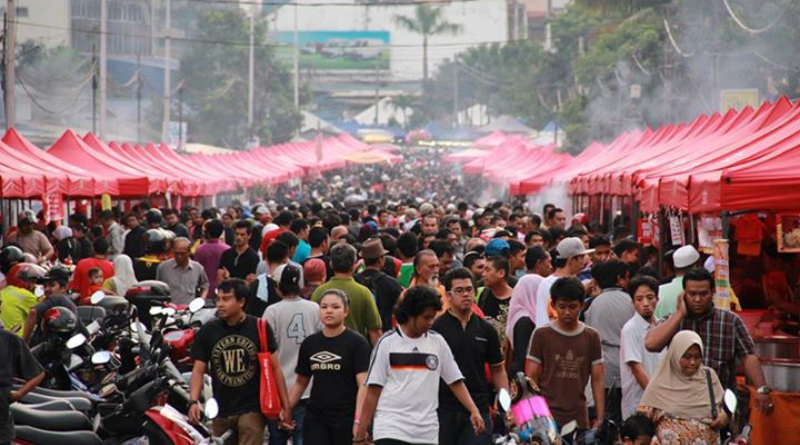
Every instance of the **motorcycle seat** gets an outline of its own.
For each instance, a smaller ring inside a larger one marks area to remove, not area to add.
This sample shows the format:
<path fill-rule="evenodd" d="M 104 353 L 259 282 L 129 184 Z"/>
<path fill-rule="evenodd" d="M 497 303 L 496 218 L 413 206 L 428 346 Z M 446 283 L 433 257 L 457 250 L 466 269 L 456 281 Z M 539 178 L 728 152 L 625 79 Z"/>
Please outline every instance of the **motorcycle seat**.
<path fill-rule="evenodd" d="M 84 398 L 91 401 L 93 396 L 89 393 L 83 391 L 77 390 L 60 390 L 40 387 L 36 387 L 31 391 L 33 392 L 44 395 L 49 397 L 62 399 L 67 397 L 74 398 Z"/>
<path fill-rule="evenodd" d="M 77 411 L 44 411 L 33 409 L 26 405 L 15 403 L 10 406 L 10 411 L 16 424 L 38 428 L 45 429 L 49 431 L 67 431 L 90 430 L 92 429 L 91 421 L 83 414 Z"/>
<path fill-rule="evenodd" d="M 91 410 L 93 405 L 91 401 L 84 397 L 71 397 L 61 398 L 49 396 L 31 391 L 22 398 L 21 401 L 26 404 L 37 404 L 55 401 L 58 400 L 63 400 L 69 402 L 75 410 L 87 412 Z"/>
<path fill-rule="evenodd" d="M 106 309 L 102 307 L 98 306 L 77 306 L 77 314 L 79 318 L 84 325 L 88 325 L 95 320 L 103 320 L 106 316 Z"/>
<path fill-rule="evenodd" d="M 57 399 L 59 400 L 54 400 L 36 404 L 28 404 L 26 405 L 28 408 L 40 411 L 74 411 L 75 409 L 69 401 L 61 399 Z"/>
<path fill-rule="evenodd" d="M 17 438 L 35 445 L 102 445 L 102 440 L 95 434 L 91 431 L 65 431 L 53 432 L 28 426 L 15 426 L 15 434 Z"/>

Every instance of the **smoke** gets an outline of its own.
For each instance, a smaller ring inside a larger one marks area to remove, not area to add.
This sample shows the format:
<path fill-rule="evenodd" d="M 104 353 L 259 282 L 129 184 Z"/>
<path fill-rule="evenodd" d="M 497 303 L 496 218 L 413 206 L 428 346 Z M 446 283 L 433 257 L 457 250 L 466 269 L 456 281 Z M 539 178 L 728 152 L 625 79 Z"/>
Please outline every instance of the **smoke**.
<path fill-rule="evenodd" d="M 545 204 L 551 204 L 563 209 L 571 218 L 572 212 L 572 201 L 568 193 L 568 183 L 560 182 L 549 185 L 536 194 L 528 196 L 528 208 L 532 211 L 540 214 Z"/>

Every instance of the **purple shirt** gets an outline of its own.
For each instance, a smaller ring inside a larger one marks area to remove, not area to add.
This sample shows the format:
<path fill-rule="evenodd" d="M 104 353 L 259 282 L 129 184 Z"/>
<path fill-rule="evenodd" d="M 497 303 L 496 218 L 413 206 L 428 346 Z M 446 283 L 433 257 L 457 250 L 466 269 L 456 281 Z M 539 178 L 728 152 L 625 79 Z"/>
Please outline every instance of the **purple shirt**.
<path fill-rule="evenodd" d="M 197 248 L 195 255 L 195 260 L 201 264 L 205 270 L 208 277 L 209 285 L 209 289 L 208 296 L 211 297 L 215 296 L 215 292 L 217 285 L 217 273 L 221 257 L 224 252 L 231 248 L 227 244 L 219 240 L 206 240 L 201 246 Z"/>

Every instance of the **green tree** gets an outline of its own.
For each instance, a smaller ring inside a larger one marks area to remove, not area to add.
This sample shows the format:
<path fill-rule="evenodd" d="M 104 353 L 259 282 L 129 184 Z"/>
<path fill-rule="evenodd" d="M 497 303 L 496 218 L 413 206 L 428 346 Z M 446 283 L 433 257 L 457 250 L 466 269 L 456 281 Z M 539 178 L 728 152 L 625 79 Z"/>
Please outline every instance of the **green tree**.
<path fill-rule="evenodd" d="M 416 5 L 413 17 L 399 15 L 395 15 L 393 19 L 397 25 L 422 36 L 423 62 L 423 77 L 424 85 L 428 84 L 428 41 L 430 37 L 442 34 L 451 34 L 456 35 L 462 31 L 461 25 L 451 23 L 443 19 L 441 8 L 433 8 L 427 3 Z"/>
<path fill-rule="evenodd" d="M 236 148 L 244 147 L 249 139 L 251 130 L 247 127 L 249 28 L 249 20 L 241 8 L 204 10 L 199 14 L 196 35 L 181 63 L 181 76 L 185 84 L 184 94 L 191 138 L 209 143 Z M 302 122 L 302 116 L 293 104 L 292 76 L 276 58 L 274 48 L 266 42 L 267 23 L 260 17 L 256 20 L 255 39 L 254 121 L 252 134 L 259 137 L 262 145 L 277 143 L 291 139 Z M 235 43 L 218 44 L 218 41 Z"/>
<path fill-rule="evenodd" d="M 407 129 L 409 125 L 409 120 L 408 111 L 412 109 L 415 106 L 417 99 L 415 96 L 407 94 L 392 97 L 389 102 L 391 107 L 396 111 L 400 112 L 403 118 L 403 127 Z"/>

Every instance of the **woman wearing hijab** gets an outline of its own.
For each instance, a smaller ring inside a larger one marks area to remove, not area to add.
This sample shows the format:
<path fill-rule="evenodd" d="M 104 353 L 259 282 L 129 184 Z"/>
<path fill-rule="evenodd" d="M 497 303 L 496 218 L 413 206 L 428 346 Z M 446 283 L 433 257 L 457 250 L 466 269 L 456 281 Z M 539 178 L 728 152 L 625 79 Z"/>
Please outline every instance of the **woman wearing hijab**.
<path fill-rule="evenodd" d="M 536 297 L 539 286 L 544 278 L 535 274 L 529 274 L 524 276 L 519 280 L 512 293 L 505 333 L 510 345 L 508 375 L 512 377 L 519 372 L 524 372 L 528 344 L 535 328 Z"/>
<path fill-rule="evenodd" d="M 57 242 L 58 258 L 60 262 L 68 264 L 76 264 L 81 258 L 80 252 L 81 248 L 79 241 L 74 238 L 73 235 L 72 229 L 66 226 L 59 226 L 53 230 L 53 235 Z"/>
<path fill-rule="evenodd" d="M 114 270 L 114 276 L 105 280 L 103 284 L 103 289 L 108 293 L 120 296 L 125 296 L 127 292 L 137 281 L 135 275 L 131 258 L 127 255 L 121 254 L 116 257 L 113 262 Z"/>
<path fill-rule="evenodd" d="M 703 346 L 701 338 L 693 331 L 684 330 L 675 335 L 654 376 L 649 383 L 642 398 L 638 411 L 652 419 L 656 426 L 656 443 L 660 445 L 719 445 L 719 430 L 727 425 L 728 419 L 722 406 L 723 389 L 714 370 L 703 365 Z M 711 375 L 711 386 L 713 390 L 713 410 L 707 374 Z M 712 418 L 712 410 L 717 413 L 716 418 Z"/>

